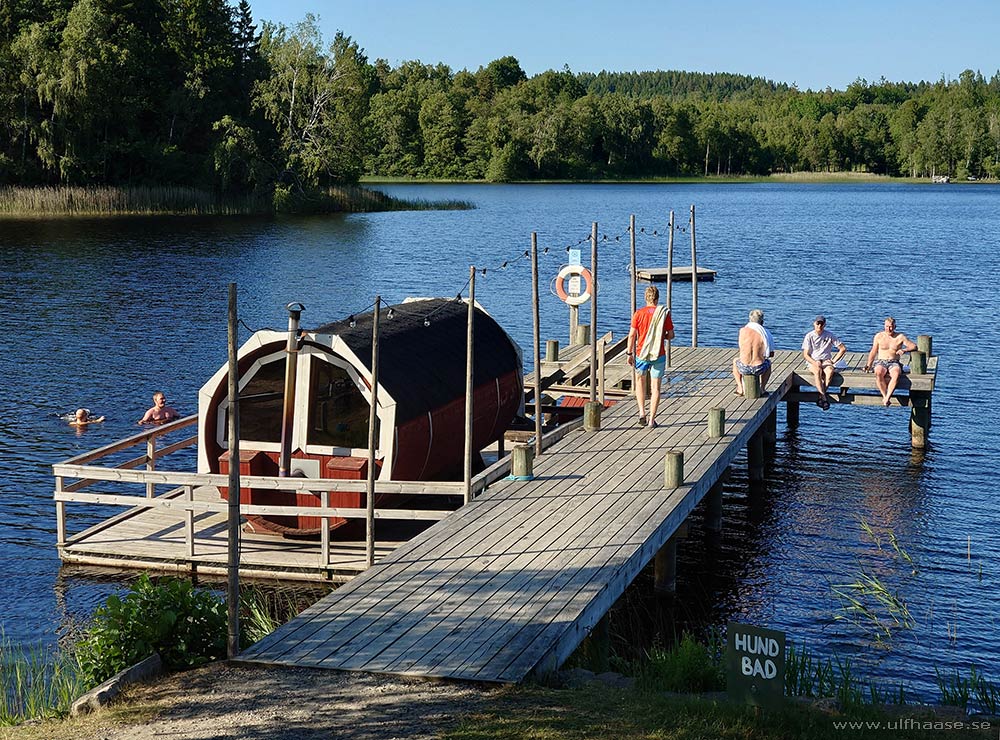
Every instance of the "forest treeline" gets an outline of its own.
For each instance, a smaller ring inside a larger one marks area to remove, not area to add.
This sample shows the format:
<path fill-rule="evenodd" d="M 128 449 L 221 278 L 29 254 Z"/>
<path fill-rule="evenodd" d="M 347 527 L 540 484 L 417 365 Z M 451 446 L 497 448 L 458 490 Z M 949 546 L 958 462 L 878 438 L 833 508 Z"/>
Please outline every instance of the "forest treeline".
<path fill-rule="evenodd" d="M 475 179 L 492 181 L 718 175 L 761 175 L 778 172 L 858 171 L 898 176 L 1000 177 L 1000 78 L 967 70 L 954 80 L 918 84 L 856 81 L 845 90 L 805 91 L 752 76 L 667 71 L 622 73 L 551 70 L 528 78 L 514 57 L 497 58 L 470 72 L 412 60 L 393 67 L 383 60 L 370 61 L 358 42 L 342 34 L 325 43 L 312 16 L 292 27 L 267 23 L 255 26 L 247 0 L 232 5 L 226 0 L 5 0 L 0 5 L 0 185 L 194 185 L 222 192 L 287 192 L 357 181 L 363 175 Z"/>

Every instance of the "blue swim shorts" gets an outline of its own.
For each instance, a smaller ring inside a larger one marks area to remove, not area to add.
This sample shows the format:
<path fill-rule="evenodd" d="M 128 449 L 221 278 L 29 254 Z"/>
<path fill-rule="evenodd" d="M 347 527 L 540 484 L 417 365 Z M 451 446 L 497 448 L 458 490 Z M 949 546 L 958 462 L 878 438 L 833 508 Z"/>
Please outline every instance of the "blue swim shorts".
<path fill-rule="evenodd" d="M 764 359 L 760 365 L 746 365 L 737 359 L 736 364 L 737 368 L 742 375 L 748 375 L 759 376 L 771 368 L 771 363 L 769 359 Z"/>
<path fill-rule="evenodd" d="M 635 360 L 635 368 L 638 373 L 643 374 L 649 372 L 651 378 L 657 379 L 663 376 L 665 369 L 665 354 L 653 361 Z"/>

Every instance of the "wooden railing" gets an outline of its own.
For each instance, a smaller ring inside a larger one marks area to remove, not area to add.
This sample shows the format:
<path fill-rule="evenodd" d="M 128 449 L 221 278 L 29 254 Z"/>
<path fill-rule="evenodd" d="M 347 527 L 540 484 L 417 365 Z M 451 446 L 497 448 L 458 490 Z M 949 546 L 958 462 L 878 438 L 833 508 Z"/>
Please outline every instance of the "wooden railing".
<path fill-rule="evenodd" d="M 196 435 L 159 447 L 162 438 L 195 425 L 198 417 L 190 416 L 83 454 L 54 465 L 57 536 L 57 546 L 62 548 L 145 510 L 157 508 L 185 511 L 186 555 L 195 556 L 195 512 L 227 513 L 229 504 L 226 500 L 208 501 L 194 500 L 194 489 L 201 486 L 229 487 L 229 475 L 157 470 L 157 462 L 169 455 L 198 444 Z M 445 510 L 375 508 L 371 513 L 362 508 L 329 506 L 329 495 L 333 492 L 366 492 L 366 481 L 290 477 L 240 476 L 240 487 L 313 494 L 319 497 L 321 506 L 240 504 L 240 515 L 307 516 L 321 519 L 320 559 L 324 567 L 330 561 L 329 519 L 439 520 L 453 512 Z M 67 535 L 66 505 L 70 503 L 130 507 L 127 511 L 73 536 Z M 439 495 L 463 496 L 466 491 L 464 482 L 376 481 L 376 493 L 412 496 Z M 472 496 L 478 496 L 490 485 L 510 474 L 511 456 L 506 455 L 472 479 Z M 144 445 L 146 453 L 111 466 L 97 464 L 102 458 Z M 582 424 L 582 419 L 559 427 L 543 436 L 543 447 L 549 446 Z M 93 490 L 101 483 L 133 484 L 145 495 Z M 166 486 L 170 489 L 158 494 L 156 486 Z"/>

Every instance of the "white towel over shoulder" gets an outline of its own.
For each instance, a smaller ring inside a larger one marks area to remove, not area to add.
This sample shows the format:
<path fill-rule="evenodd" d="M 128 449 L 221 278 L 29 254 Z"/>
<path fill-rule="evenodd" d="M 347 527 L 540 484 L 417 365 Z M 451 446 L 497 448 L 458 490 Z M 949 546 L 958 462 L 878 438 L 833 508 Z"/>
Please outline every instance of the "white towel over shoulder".
<path fill-rule="evenodd" d="M 639 349 L 636 356 L 638 360 L 649 362 L 656 360 L 659 356 L 660 347 L 663 340 L 665 328 L 665 320 L 668 312 L 664 305 L 658 305 L 654 311 L 642 345 Z"/>
<path fill-rule="evenodd" d="M 766 358 L 771 356 L 775 350 L 773 338 L 768 330 L 761 324 L 754 322 L 747 322 L 746 327 L 754 330 L 762 337 L 764 344 L 764 357 Z"/>

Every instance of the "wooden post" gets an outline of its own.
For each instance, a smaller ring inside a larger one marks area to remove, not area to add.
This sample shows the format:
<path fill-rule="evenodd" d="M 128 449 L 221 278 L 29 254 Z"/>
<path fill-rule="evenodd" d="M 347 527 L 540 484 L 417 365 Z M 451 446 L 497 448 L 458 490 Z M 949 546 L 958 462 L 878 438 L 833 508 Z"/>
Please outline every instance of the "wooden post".
<path fill-rule="evenodd" d="M 521 444 L 513 447 L 511 455 L 511 475 L 516 478 L 525 479 L 533 479 L 533 447 Z"/>
<path fill-rule="evenodd" d="M 759 376 L 744 374 L 742 378 L 744 393 L 744 397 L 753 400 L 758 399 L 762 396 L 760 385 L 760 380 Z"/>
<path fill-rule="evenodd" d="M 637 279 L 636 248 L 635 214 L 631 214 L 629 223 L 630 241 L 630 272 L 631 278 L 630 305 L 631 309 L 630 313 L 630 317 L 635 314 L 637 307 L 636 285 Z"/>
<path fill-rule="evenodd" d="M 151 471 L 155 469 L 156 453 L 156 437 L 152 435 L 146 439 L 147 448 L 146 457 L 146 469 Z M 155 496 L 155 483 L 146 483 L 146 498 L 152 498 Z"/>
<path fill-rule="evenodd" d="M 546 340 L 546 362 L 554 363 L 559 361 L 559 340 Z"/>
<path fill-rule="evenodd" d="M 371 402 L 369 414 L 368 435 L 368 463 L 366 493 L 366 562 L 368 567 L 374 566 L 375 540 L 375 453 L 377 444 L 376 433 L 379 375 L 380 298 L 376 295 L 373 316 L 372 334 L 371 377 Z M 324 521 L 324 529 L 328 528 Z"/>
<path fill-rule="evenodd" d="M 597 349 L 598 327 L 597 317 L 598 301 L 598 252 L 597 248 L 598 234 L 598 223 L 593 221 L 591 240 L 591 273 L 592 281 L 590 301 L 591 305 L 590 336 L 590 372 L 589 376 L 590 392 L 590 401 L 597 401 Z"/>
<path fill-rule="evenodd" d="M 799 424 L 800 403 L 798 401 L 786 400 L 786 424 L 791 429 L 797 428 Z M 790 387 L 789 394 L 795 394 L 799 392 L 799 386 L 796 384 Z"/>
<path fill-rule="evenodd" d="M 575 305 L 569 305 L 569 339 L 568 344 L 571 346 L 576 344 L 577 330 L 579 323 L 579 307 Z"/>
<path fill-rule="evenodd" d="M 927 445 L 930 422 L 930 412 L 928 404 L 930 397 L 930 393 L 923 391 L 910 391 L 911 410 L 910 421 L 911 442 L 912 448 L 924 449 Z"/>
<path fill-rule="evenodd" d="M 926 354 L 918 349 L 910 353 L 910 374 L 925 374 L 927 370 L 927 365 Z"/>
<path fill-rule="evenodd" d="M 725 409 L 720 407 L 716 407 L 709 410 L 708 419 L 708 436 L 711 438 L 719 438 L 725 436 Z"/>
<path fill-rule="evenodd" d="M 776 410 L 772 410 L 765 420 L 762 426 L 762 430 L 764 433 L 764 440 L 767 454 L 773 455 L 776 449 L 777 437 L 777 414 Z"/>
<path fill-rule="evenodd" d="M 329 568 L 330 562 L 330 535 L 329 518 L 325 516 L 321 518 L 321 540 L 320 565 L 324 572 Z M 321 505 L 324 509 L 329 508 L 330 498 L 330 490 L 324 490 L 320 492 Z"/>
<path fill-rule="evenodd" d="M 474 362 L 473 358 L 475 295 L 475 283 L 476 269 L 474 265 L 470 265 L 468 316 L 467 323 L 466 389 L 465 408 L 465 446 L 464 477 L 465 491 L 464 500 L 467 505 L 472 500 L 472 460 L 473 450 L 472 433 L 473 411 L 472 407 L 473 397 L 473 380 Z"/>
<path fill-rule="evenodd" d="M 659 593 L 673 593 L 676 588 L 676 562 L 677 540 L 672 536 L 658 551 L 654 557 L 654 590 Z"/>
<path fill-rule="evenodd" d="M 932 335 L 917 335 L 917 348 L 925 354 L 927 358 L 933 356 L 932 349 Z"/>
<path fill-rule="evenodd" d="M 708 531 L 716 533 L 720 532 L 722 528 L 723 490 L 723 482 L 720 478 L 709 490 L 705 498 L 706 503 L 705 520 L 705 526 Z"/>
<path fill-rule="evenodd" d="M 667 265 L 666 306 L 668 313 L 672 316 L 672 301 L 673 249 L 675 228 L 674 221 L 674 212 L 672 209 L 669 214 L 669 231 L 668 242 Z M 672 367 L 672 351 L 671 340 L 667 340 L 665 349 L 666 353 L 666 367 Z"/>
<path fill-rule="evenodd" d="M 676 450 L 670 450 L 665 452 L 664 467 L 664 487 L 668 489 L 674 489 L 683 485 L 684 479 L 684 456 L 682 451 Z"/>
<path fill-rule="evenodd" d="M 752 482 L 759 482 L 764 480 L 764 450 L 763 435 L 759 428 L 751 437 L 747 445 L 748 457 L 748 464 L 749 480 Z"/>
<path fill-rule="evenodd" d="M 534 361 L 535 377 L 534 397 L 535 415 L 534 423 L 535 437 L 535 453 L 540 456 L 542 452 L 542 414 L 541 410 L 542 380 L 542 371 L 540 357 L 540 302 L 538 260 L 537 234 L 532 231 L 531 238 L 532 282 L 533 302 Z M 548 361 L 553 362 L 558 360 L 559 345 L 557 340 L 549 340 L 546 345 L 546 353 Z"/>
<path fill-rule="evenodd" d="M 228 436 L 229 467 L 228 482 L 227 530 L 228 534 L 227 561 L 227 622 L 228 626 L 227 655 L 231 660 L 239 654 L 239 571 L 240 549 L 240 446 L 238 340 L 237 295 L 235 282 L 228 285 L 228 397 L 229 403 Z"/>
<path fill-rule="evenodd" d="M 584 406 L 584 431 L 598 431 L 601 427 L 601 419 L 603 408 L 603 404 L 597 401 L 589 401 Z"/>
<path fill-rule="evenodd" d="M 186 550 L 187 557 L 193 558 L 195 554 L 195 543 L 194 528 L 195 516 L 192 504 L 194 500 L 194 485 L 185 485 L 184 487 L 186 500 L 188 505 L 185 512 L 185 528 Z"/>
<path fill-rule="evenodd" d="M 577 345 L 589 345 L 591 336 L 591 327 L 586 324 L 578 324 L 575 331 L 576 331 L 572 344 Z"/>
<path fill-rule="evenodd" d="M 697 334 L 698 326 L 698 291 L 697 268 L 696 246 L 695 229 L 695 207 L 693 203 L 690 208 L 691 261 L 692 279 L 692 347 L 698 347 L 698 338 Z"/>
<path fill-rule="evenodd" d="M 598 343 L 598 372 L 597 374 L 598 388 L 597 400 L 603 405 L 605 401 L 606 358 L 606 340 L 602 337 Z"/>
<path fill-rule="evenodd" d="M 588 669 L 596 673 L 602 673 L 610 670 L 611 643 L 610 636 L 610 619 L 606 612 L 584 640 L 581 646 Z"/>
<path fill-rule="evenodd" d="M 65 501 L 56 501 L 56 508 L 57 547 L 60 548 L 64 546 L 66 542 L 66 528 L 65 505 Z M 55 492 L 58 494 L 63 493 L 63 476 L 56 476 L 55 483 Z"/>

